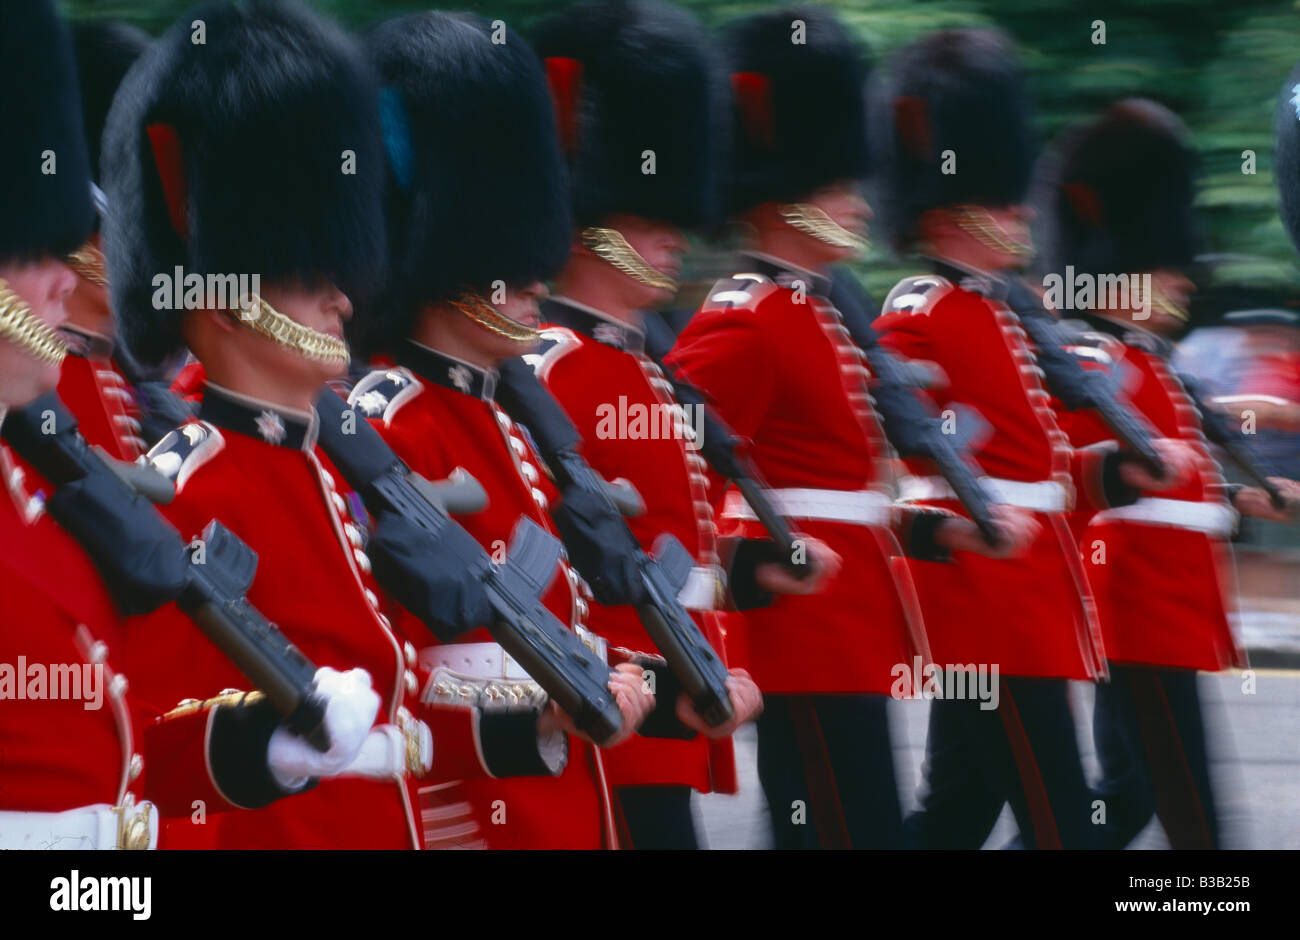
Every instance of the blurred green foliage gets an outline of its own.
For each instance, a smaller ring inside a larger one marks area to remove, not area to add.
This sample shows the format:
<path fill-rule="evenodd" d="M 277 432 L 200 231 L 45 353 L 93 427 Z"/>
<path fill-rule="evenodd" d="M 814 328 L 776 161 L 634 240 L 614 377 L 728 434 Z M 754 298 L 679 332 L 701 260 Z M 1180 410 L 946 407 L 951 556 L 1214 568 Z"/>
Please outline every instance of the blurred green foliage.
<path fill-rule="evenodd" d="M 1118 97 L 1137 94 L 1157 99 L 1179 113 L 1191 129 L 1201 155 L 1203 172 L 1199 200 L 1204 216 L 1208 251 L 1259 256 L 1252 269 L 1265 278 L 1296 280 L 1295 252 L 1278 222 L 1272 168 L 1272 114 L 1278 92 L 1300 54 L 1300 4 L 1294 0 L 898 0 L 836 0 L 831 3 L 881 63 L 894 48 L 929 30 L 945 26 L 992 25 L 1006 29 L 1017 41 L 1033 81 L 1042 141 Z M 156 33 L 194 5 L 188 0 L 60 0 L 70 16 L 120 18 Z M 315 0 L 314 6 L 359 29 L 395 13 L 430 6 L 410 0 Z M 554 0 L 469 0 L 445 5 L 503 19 L 522 32 L 558 5 Z M 908 267 L 884 256 L 881 246 L 858 271 L 879 299 Z M 681 0 L 711 26 L 771 4 Z M 1244 150 L 1255 154 L 1255 173 L 1243 173 Z M 1105 23 L 1105 44 L 1094 43 L 1097 20 Z"/>

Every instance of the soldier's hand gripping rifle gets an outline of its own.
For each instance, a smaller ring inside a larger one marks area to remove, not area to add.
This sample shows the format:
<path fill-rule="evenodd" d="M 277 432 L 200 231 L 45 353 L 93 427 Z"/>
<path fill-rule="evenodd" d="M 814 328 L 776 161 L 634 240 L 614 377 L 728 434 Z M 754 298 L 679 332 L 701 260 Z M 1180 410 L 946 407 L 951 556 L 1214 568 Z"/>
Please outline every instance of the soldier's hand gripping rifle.
<path fill-rule="evenodd" d="M 1008 277 L 1007 305 L 1017 314 L 1024 329 L 1035 345 L 1037 361 L 1049 390 L 1069 410 L 1093 409 L 1116 436 L 1155 477 L 1164 477 L 1164 465 L 1155 446 L 1150 426 L 1129 407 L 1117 398 L 1112 384 L 1103 373 L 1084 369 L 1080 362 L 1065 348 L 1077 344 L 1075 337 L 1042 304 L 1040 300 L 1017 276 Z"/>
<path fill-rule="evenodd" d="M 1242 439 L 1242 435 L 1232 429 L 1226 416 L 1205 406 L 1194 381 L 1183 375 L 1178 376 L 1200 418 L 1203 432 L 1208 440 L 1219 447 L 1231 462 L 1235 464 L 1251 481 L 1266 493 L 1275 509 L 1285 510 L 1287 505 L 1286 499 L 1259 464 L 1255 455 Z"/>
<path fill-rule="evenodd" d="M 595 584 L 600 582 L 611 557 L 624 575 L 610 580 L 626 582 L 620 586 L 604 584 L 602 603 L 632 603 L 640 620 L 699 713 L 711 727 L 718 727 L 733 718 L 726 668 L 678 597 L 694 566 L 690 554 L 676 538 L 664 532 L 656 541 L 654 557 L 644 551 L 622 516 L 638 514 L 625 488 L 602 480 L 580 453 L 581 436 L 562 408 L 522 358 L 514 358 L 500 365 L 496 398 L 511 417 L 525 427 L 567 501 L 585 496 L 600 525 L 600 544 L 579 544 L 562 525 L 576 567 Z"/>
<path fill-rule="evenodd" d="M 150 502 L 167 502 L 175 493 L 169 481 L 149 468 L 120 463 L 90 447 L 78 431 L 76 420 L 52 392 L 21 410 L 10 413 L 2 424 L 3 438 L 56 489 L 45 502 L 46 511 L 81 544 L 95 564 L 117 606 L 127 615 L 147 613 L 173 600 L 286 720 L 287 727 L 324 753 L 331 745 L 323 723 L 325 705 L 313 686 L 317 669 L 281 632 L 245 599 L 257 568 L 257 554 L 217 520 L 210 521 L 198 543 L 188 547 L 177 530 L 156 511 Z"/>
<path fill-rule="evenodd" d="M 419 579 L 435 577 L 429 563 L 444 564 L 448 558 L 458 559 L 483 586 L 491 613 L 487 628 L 497 641 L 574 721 L 575 725 L 599 744 L 622 730 L 622 715 L 608 687 L 610 669 L 539 600 L 541 594 L 553 579 L 561 550 L 560 543 L 530 519 L 522 518 L 513 530 L 505 564 L 496 565 L 475 538 L 449 516 L 447 511 L 472 511 L 485 505 L 482 487 L 465 473 L 452 478 L 452 486 L 441 488 L 410 470 L 379 434 L 338 395 L 326 387 L 316 402 L 319 419 L 318 443 L 383 528 L 386 520 L 398 520 L 413 527 L 412 537 L 438 549 L 437 555 L 421 552 L 418 545 L 406 546 L 420 554 L 404 566 L 376 563 L 374 571 L 384 588 L 419 616 L 422 603 L 406 603 L 428 589 Z M 442 640 L 450 639 L 448 625 L 426 622 Z"/>
<path fill-rule="evenodd" d="M 943 432 L 941 419 L 929 411 L 915 391 L 927 382 L 911 372 L 908 365 L 881 346 L 867 307 L 870 302 L 859 290 L 851 276 L 837 273 L 832 282 L 831 301 L 841 313 L 842 321 L 852 340 L 862 351 L 875 381 L 872 392 L 883 430 L 900 457 L 927 458 L 945 479 L 989 545 L 997 547 L 1003 537 L 996 524 L 987 495 L 978 483 L 975 473 L 963 455 L 961 438 Z"/>

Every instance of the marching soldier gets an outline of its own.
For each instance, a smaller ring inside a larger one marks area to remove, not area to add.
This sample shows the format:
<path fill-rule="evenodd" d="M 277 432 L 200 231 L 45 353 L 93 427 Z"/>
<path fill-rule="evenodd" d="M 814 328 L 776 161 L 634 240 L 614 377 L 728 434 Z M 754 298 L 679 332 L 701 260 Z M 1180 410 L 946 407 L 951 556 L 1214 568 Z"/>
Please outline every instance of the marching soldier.
<path fill-rule="evenodd" d="M 195 793 L 211 793 L 209 813 L 238 807 L 224 796 L 236 792 L 244 778 L 269 775 L 268 741 L 278 722 L 266 701 L 213 701 L 162 722 L 141 723 L 138 695 L 120 670 L 126 656 L 125 627 L 86 552 L 43 511 L 51 488 L 6 446 L 0 444 L 0 597 L 0 748 L 5 760 L 4 786 L 0 788 L 0 848 L 143 849 L 158 846 L 160 813 L 189 813 Z M 87 239 L 93 222 L 88 163 L 80 123 L 70 42 L 50 3 L 34 0 L 24 5 L 7 5 L 0 15 L 0 53 L 19 78 L 5 92 L 9 139 L 0 158 L 0 179 L 7 213 L 0 238 L 0 429 L 7 409 L 19 408 L 55 387 L 65 352 L 66 304 L 77 282 L 63 259 Z M 57 159 L 57 173 L 42 173 L 42 161 Z"/>
<path fill-rule="evenodd" d="M 645 502 L 646 512 L 628 523 L 647 552 L 663 531 L 679 539 L 698 561 L 682 597 L 716 650 L 722 650 L 721 622 L 715 611 L 725 597 L 725 575 L 701 458 L 684 432 L 649 432 L 635 439 L 609 431 L 610 412 L 625 408 L 658 428 L 665 414 L 676 429 L 689 425 L 659 367 L 644 354 L 643 313 L 671 299 L 685 241 L 681 230 L 707 223 L 716 199 L 720 89 L 702 28 L 685 12 L 662 3 L 580 3 L 545 22 L 535 42 L 547 70 L 568 165 L 577 235 L 552 297 L 542 302 L 542 343 L 530 360 L 584 437 L 583 454 L 604 478 L 629 480 Z M 605 764 L 631 848 L 698 848 L 689 792 L 735 792 L 734 760 L 728 735 L 741 723 L 754 717 L 762 700 L 756 686 L 743 670 L 732 671 L 733 721 L 689 741 L 639 738 L 607 754 Z M 596 605 L 591 608 L 591 626 L 617 646 L 655 650 L 632 608 Z M 817 578 L 800 581 L 769 562 L 763 587 L 803 593 L 817 589 Z M 664 172 L 642 173 L 647 148 Z M 652 96 L 661 106 L 647 111 L 643 103 Z"/>
<path fill-rule="evenodd" d="M 378 535 L 366 544 L 362 516 L 336 487 L 332 467 L 315 446 L 318 418 L 311 404 L 323 383 L 344 373 L 350 356 L 342 335 L 352 300 L 376 287 L 386 264 L 382 208 L 383 164 L 376 87 L 359 51 L 347 36 L 299 6 L 277 2 L 250 6 L 212 5 L 174 25 L 128 76 L 110 115 L 105 141 L 106 191 L 113 207 L 104 233 L 114 301 L 131 351 L 150 366 L 188 346 L 207 373 L 197 416 L 161 440 L 148 454 L 149 464 L 175 482 L 177 494 L 164 512 L 185 538 L 195 538 L 214 515 L 257 552 L 260 564 L 247 597 L 325 674 L 316 683 L 329 695 L 338 741 L 324 754 L 271 735 L 272 773 L 246 773 L 230 796 L 250 812 L 169 820 L 171 844 L 228 847 L 420 847 L 414 780 L 425 772 L 459 775 L 491 772 L 469 742 L 496 740 L 495 726 L 478 707 L 421 709 L 415 651 L 380 610 L 369 554 L 384 548 Z M 199 706 L 193 696 L 241 700 L 242 678 L 173 606 L 132 623 L 130 649 L 142 700 L 152 709 L 182 715 Z M 262 292 L 206 298 L 194 308 L 169 310 L 157 277 L 179 271 L 207 279 L 258 273 Z M 432 572 L 456 578 L 459 559 L 429 559 Z M 292 800 L 265 806 L 277 794 L 309 788 L 321 776 L 332 777 Z M 191 42 L 192 18 L 204 23 L 205 43 Z M 466 586 L 448 583 L 448 597 L 459 597 Z M 433 735 L 451 745 L 431 751 Z"/>
<path fill-rule="evenodd" d="M 1161 441 L 1168 475 L 1157 480 L 1125 452 L 1103 448 L 1073 450 L 1055 420 L 1036 359 L 1016 316 L 1003 302 L 1008 289 L 1001 271 L 1021 268 L 1030 254 L 1024 198 L 1032 162 L 1027 97 L 1021 72 L 1004 37 L 987 30 L 946 30 L 927 35 L 900 52 L 882 114 L 889 120 L 892 145 L 884 172 L 886 218 L 899 251 L 916 250 L 930 258 L 932 274 L 906 279 L 891 292 L 876 323 L 884 344 L 907 357 L 936 363 L 944 377 L 929 393 L 969 438 L 991 499 L 1032 511 L 1041 529 L 1029 552 L 1012 560 L 986 559 L 959 551 L 948 566 L 912 561 L 936 663 L 999 670 L 996 708 L 969 697 L 932 702 L 921 810 L 907 819 L 909 842 L 919 847 L 980 847 L 1009 799 L 1026 846 L 1083 848 L 1092 844 L 1091 809 L 1063 680 L 1105 677 L 1102 646 L 1085 579 L 1065 518 L 1074 492 L 1079 507 L 1104 507 L 1132 501 L 1138 490 L 1165 490 L 1181 476 L 1182 451 Z M 944 481 L 929 475 L 923 462 L 912 461 L 901 491 L 907 498 L 960 511 Z"/>
<path fill-rule="evenodd" d="M 827 297 L 829 267 L 861 251 L 869 212 L 858 188 L 868 169 L 861 55 L 842 25 L 815 7 L 759 14 L 734 24 L 725 36 L 736 120 L 729 185 L 730 210 L 753 231 L 754 249 L 744 254 L 742 273 L 720 282 L 682 333 L 669 361 L 708 395 L 727 424 L 752 442 L 752 456 L 779 511 L 843 558 L 843 570 L 822 594 L 779 598 L 767 608 L 750 611 L 728 636 L 765 694 L 765 712 L 758 721 L 759 772 L 779 847 L 889 847 L 901 844 L 900 810 L 884 698 L 899 686 L 899 665 L 909 673 L 929 655 L 916 598 L 900 555 L 906 551 L 942 559 L 954 548 L 989 551 L 970 522 L 940 511 L 899 514 L 886 493 L 888 455 L 865 386 L 870 377 Z M 736 490 L 722 504 L 723 535 L 762 536 L 762 528 Z M 1019 522 L 1007 516 L 1008 550 L 1026 537 Z"/>
<path fill-rule="evenodd" d="M 1131 99 L 1113 104 L 1101 117 L 1062 136 L 1048 165 L 1049 184 L 1044 196 L 1052 247 L 1049 272 L 1061 276 L 1069 264 L 1078 276 L 1150 277 L 1150 289 L 1133 289 L 1113 298 L 1098 294 L 1095 308 L 1077 313 L 1095 332 L 1080 351 L 1088 362 L 1114 376 L 1128 401 L 1165 437 L 1184 441 L 1196 454 L 1195 472 L 1179 486 L 1094 515 L 1081 514 L 1076 525 L 1109 661 L 1110 681 L 1098 686 L 1093 734 L 1104 777 L 1095 792 L 1105 802 L 1106 821 L 1099 831 L 1101 848 L 1124 848 L 1157 813 L 1173 848 L 1218 848 L 1221 841 L 1207 758 L 1206 738 L 1196 673 L 1247 665 L 1229 618 L 1233 578 L 1227 542 L 1235 527 L 1235 512 L 1287 519 L 1259 488 L 1226 486 L 1208 449 L 1195 403 L 1170 365 L 1171 338 L 1184 330 L 1190 281 L 1181 273 L 1194 258 L 1191 242 L 1194 156 L 1181 121 L 1155 102 Z M 1077 447 L 1112 439 L 1113 434 L 1090 412 L 1063 413 L 1062 424 Z"/>
<path fill-rule="evenodd" d="M 481 483 L 487 494 L 486 509 L 462 519 L 467 530 L 500 561 L 516 523 L 524 517 L 554 533 L 548 512 L 559 499 L 522 430 L 494 401 L 497 362 L 529 350 L 537 338 L 537 301 L 546 293 L 542 281 L 561 267 L 568 249 L 569 219 L 561 183 L 562 169 L 543 73 L 535 54 L 519 36 L 505 30 L 495 42 L 492 26 L 476 16 L 430 12 L 389 20 L 369 35 L 368 46 L 384 86 L 383 125 L 388 161 L 391 274 L 383 301 L 367 323 L 369 348 L 396 360 L 397 367 L 374 370 L 355 385 L 350 400 L 415 472 L 438 479 L 461 467 Z M 453 643 L 438 643 L 411 614 L 397 613 L 398 624 L 420 646 L 421 667 L 431 675 L 421 695 L 435 707 L 496 695 L 531 704 L 517 719 L 507 763 L 515 779 L 470 779 L 433 774 L 419 793 L 427 848 L 616 848 L 602 753 L 576 732 L 573 723 L 482 628 Z M 572 566 L 562 560 L 543 600 L 551 611 L 603 655 L 607 644 L 585 627 L 591 594 Z M 625 720 L 619 741 L 639 727 L 654 701 L 642 689 L 641 668 L 630 662 L 617 662 L 609 683 Z"/>

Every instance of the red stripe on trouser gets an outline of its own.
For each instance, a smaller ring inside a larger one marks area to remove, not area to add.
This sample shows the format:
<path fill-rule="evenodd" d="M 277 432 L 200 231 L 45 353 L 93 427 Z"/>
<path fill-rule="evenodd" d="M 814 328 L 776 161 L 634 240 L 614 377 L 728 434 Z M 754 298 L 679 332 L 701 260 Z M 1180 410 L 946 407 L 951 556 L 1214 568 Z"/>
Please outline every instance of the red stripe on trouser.
<path fill-rule="evenodd" d="M 1040 849 L 1061 849 L 1062 845 L 1046 790 L 1031 745 L 1008 686 L 1003 681 L 1001 693 L 1003 697 L 1000 709 L 1005 732 L 1016 763 L 1034 830 L 1035 846 Z"/>
<path fill-rule="evenodd" d="M 1153 672 L 1135 669 L 1132 673 L 1131 691 L 1148 764 L 1148 771 L 1155 797 L 1158 814 L 1173 849 L 1214 849 L 1214 845 L 1198 788 L 1186 759 L 1185 749 L 1159 676 Z"/>
<path fill-rule="evenodd" d="M 810 805 L 821 849 L 852 849 L 852 844 L 830 761 L 829 753 L 813 703 L 806 697 L 792 695 L 790 703 L 791 716 L 801 756 Z"/>

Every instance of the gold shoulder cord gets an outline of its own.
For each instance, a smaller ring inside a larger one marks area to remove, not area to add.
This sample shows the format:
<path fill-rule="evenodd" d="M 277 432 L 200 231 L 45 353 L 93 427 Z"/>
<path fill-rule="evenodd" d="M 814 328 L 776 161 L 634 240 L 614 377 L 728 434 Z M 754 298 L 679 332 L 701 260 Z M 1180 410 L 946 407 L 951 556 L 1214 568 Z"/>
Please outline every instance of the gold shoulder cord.
<path fill-rule="evenodd" d="M 449 306 L 461 313 L 479 325 L 492 332 L 517 342 L 533 342 L 540 335 L 537 329 L 517 321 L 503 314 L 476 291 L 469 289 L 464 289 L 448 302 Z"/>
<path fill-rule="evenodd" d="M 824 243 L 837 248 L 850 249 L 860 253 L 866 252 L 869 246 L 869 240 L 850 231 L 837 223 L 818 207 L 808 204 L 788 204 L 780 207 L 780 217 L 790 226 Z"/>
<path fill-rule="evenodd" d="M 317 331 L 295 321 L 276 310 L 258 295 L 252 295 L 251 299 L 242 303 L 239 311 L 231 311 L 232 316 L 252 330 L 277 342 L 314 361 L 347 363 L 351 358 L 346 343 L 336 337 Z"/>
<path fill-rule="evenodd" d="M 107 287 L 108 283 L 106 272 L 106 261 L 103 253 L 91 243 L 87 243 L 67 257 L 67 263 L 79 276 L 97 285 Z"/>
<path fill-rule="evenodd" d="M 953 219 L 959 227 L 985 246 L 997 251 L 1020 256 L 1032 255 L 1032 246 L 1024 243 L 1010 240 L 1003 229 L 985 208 L 975 205 L 963 204 L 950 207 L 950 211 Z"/>
<path fill-rule="evenodd" d="M 11 342 L 39 361 L 51 365 L 60 365 L 67 354 L 67 345 L 62 336 L 34 314 L 29 306 L 4 280 L 0 278 L 0 337 Z"/>
<path fill-rule="evenodd" d="M 654 288 L 673 292 L 677 291 L 677 282 L 648 263 L 627 241 L 616 229 L 592 226 L 583 229 L 580 234 L 582 244 L 600 258 L 639 282 Z"/>

